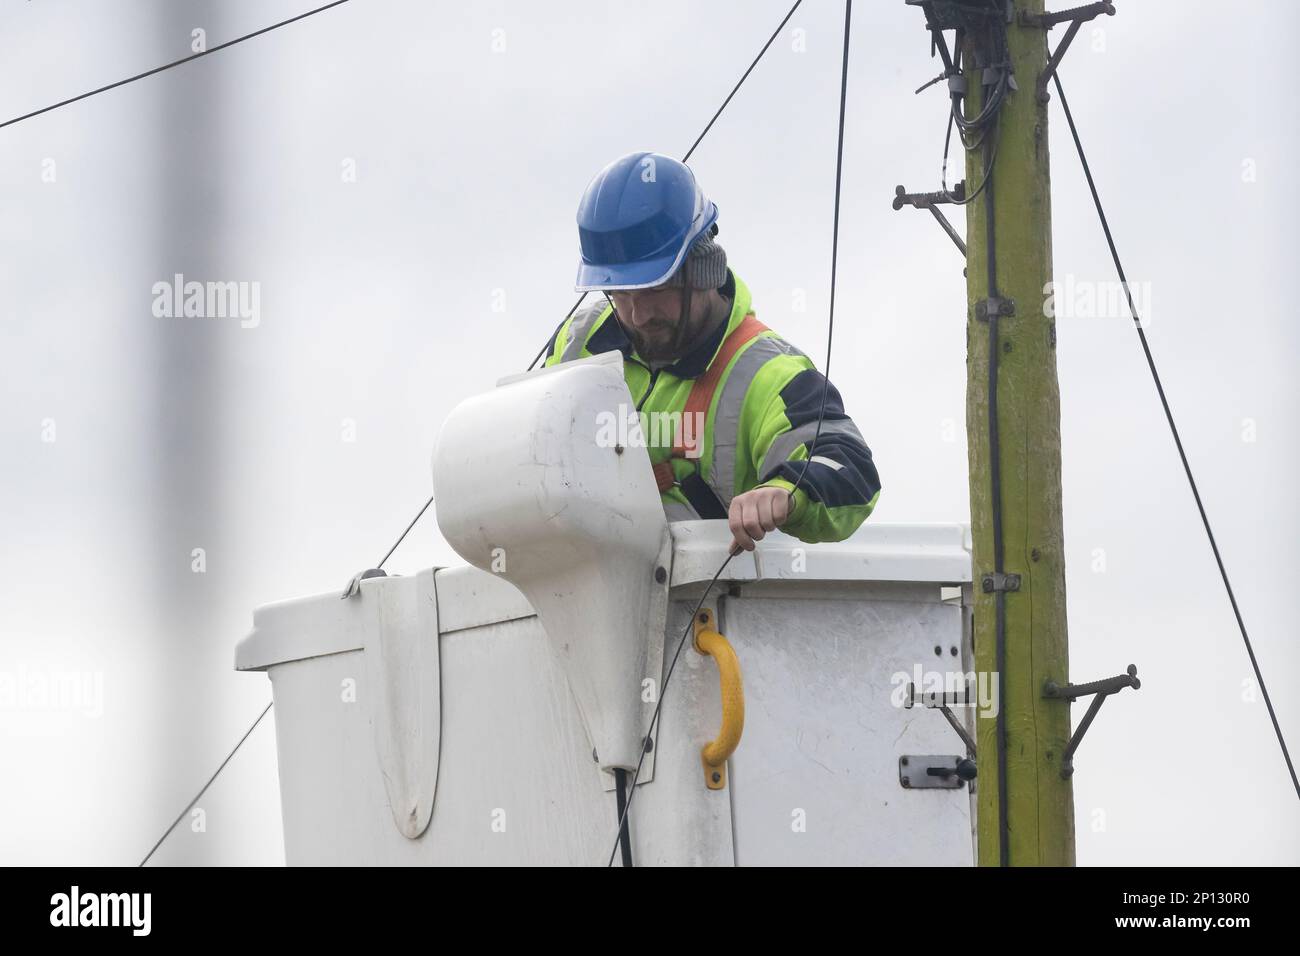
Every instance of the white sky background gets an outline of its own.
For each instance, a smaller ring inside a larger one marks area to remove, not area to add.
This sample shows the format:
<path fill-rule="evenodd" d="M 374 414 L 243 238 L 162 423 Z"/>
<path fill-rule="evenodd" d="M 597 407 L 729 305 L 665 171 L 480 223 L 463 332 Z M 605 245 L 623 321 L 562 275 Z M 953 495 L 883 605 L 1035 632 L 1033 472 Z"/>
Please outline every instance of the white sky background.
<path fill-rule="evenodd" d="M 135 864 L 271 698 L 266 676 L 233 672 L 233 649 L 260 603 L 336 588 L 379 558 L 430 492 L 429 455 L 441 421 L 456 403 L 526 365 L 574 301 L 575 205 L 588 180 L 606 161 L 637 147 L 683 153 L 789 6 L 786 0 L 714 3 L 353 3 L 152 78 L 0 131 L 0 452 L 0 668 L 102 674 L 104 713 L 0 708 L 0 863 Z M 1300 748 L 1300 709 L 1289 683 L 1299 664 L 1290 590 L 1297 575 L 1296 323 L 1293 311 L 1296 128 L 1289 61 L 1300 10 L 1283 0 L 1239 4 L 1142 0 L 1082 30 L 1061 72 L 1131 280 L 1150 284 L 1149 339 L 1284 730 Z M 1129 319 L 1061 319 L 1058 324 L 1071 677 L 1084 682 L 1138 665 L 1144 688 L 1108 701 L 1078 753 L 1075 796 L 1080 864 L 1300 863 L 1300 812 L 1225 595 Z M 940 88 L 911 93 L 937 72 L 918 11 L 897 0 L 856 4 L 845 157 L 833 378 L 876 455 L 885 488 L 872 522 L 967 521 L 964 292 L 960 256 L 925 212 L 890 209 L 894 185 L 936 190 L 946 105 Z M 719 238 L 764 320 L 821 362 L 825 347 L 842 3 L 807 0 L 691 161 L 721 213 Z M 193 27 L 205 27 L 210 46 L 310 8 L 311 2 L 0 0 L 0 121 L 188 54 Z M 272 714 L 204 798 L 206 833 L 182 824 L 154 858 L 158 863 L 282 863 Z M 1053 211 L 1057 279 L 1112 280 L 1108 255 L 1057 103 L 1052 103 Z M 260 323 L 153 317 L 151 285 L 179 271 L 188 278 L 260 282 Z M 459 563 L 428 516 L 393 558 L 390 571 Z M 191 572 L 192 549 L 206 549 L 206 574 Z M 342 419 L 356 420 L 356 442 L 341 441 Z M 792 50 L 793 29 L 806 31 L 806 53 Z"/>

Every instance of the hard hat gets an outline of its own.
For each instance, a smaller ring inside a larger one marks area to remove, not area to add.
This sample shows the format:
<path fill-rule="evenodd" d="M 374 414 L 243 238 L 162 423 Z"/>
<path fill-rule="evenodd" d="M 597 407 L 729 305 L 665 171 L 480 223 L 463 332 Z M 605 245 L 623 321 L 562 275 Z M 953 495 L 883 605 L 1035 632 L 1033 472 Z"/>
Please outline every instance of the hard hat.
<path fill-rule="evenodd" d="M 576 291 L 643 289 L 663 284 L 678 270 L 693 243 L 711 228 L 719 215 L 716 205 L 706 198 L 689 167 L 669 156 L 643 151 L 628 154 L 607 165 L 588 185 L 577 210 L 581 255 L 576 284 Z"/>

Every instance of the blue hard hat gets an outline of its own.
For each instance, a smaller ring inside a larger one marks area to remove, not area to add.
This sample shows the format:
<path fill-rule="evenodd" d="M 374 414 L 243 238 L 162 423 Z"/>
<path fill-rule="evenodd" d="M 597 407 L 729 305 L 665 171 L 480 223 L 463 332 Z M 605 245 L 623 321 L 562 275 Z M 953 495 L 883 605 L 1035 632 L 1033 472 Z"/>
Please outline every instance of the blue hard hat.
<path fill-rule="evenodd" d="M 644 151 L 627 154 L 606 166 L 589 184 L 579 204 L 577 215 L 581 252 L 576 291 L 641 289 L 661 285 L 679 268 L 692 244 L 716 222 L 718 211 L 701 190 L 687 165 L 662 154 Z"/>

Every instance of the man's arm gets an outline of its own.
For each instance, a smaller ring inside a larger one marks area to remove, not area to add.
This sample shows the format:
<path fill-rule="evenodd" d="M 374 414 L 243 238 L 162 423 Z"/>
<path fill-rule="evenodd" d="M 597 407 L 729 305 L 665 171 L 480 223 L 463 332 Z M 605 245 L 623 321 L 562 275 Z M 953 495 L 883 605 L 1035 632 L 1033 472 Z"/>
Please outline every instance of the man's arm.
<path fill-rule="evenodd" d="M 779 488 L 789 493 L 797 485 L 791 511 L 783 522 L 776 521 L 781 504 L 767 501 L 771 493 L 736 495 L 730 517 L 733 530 L 747 531 L 755 519 L 763 531 L 764 504 L 771 508 L 774 525 L 806 542 L 837 541 L 849 537 L 875 508 L 882 487 L 871 453 L 855 423 L 846 415 L 838 390 L 815 368 L 804 368 L 792 376 L 769 401 L 756 422 L 750 447 L 759 488 Z M 817 434 L 823 388 L 826 388 L 825 414 Z M 752 506 L 752 517 L 745 513 Z M 746 544 L 737 534 L 737 542 Z"/>

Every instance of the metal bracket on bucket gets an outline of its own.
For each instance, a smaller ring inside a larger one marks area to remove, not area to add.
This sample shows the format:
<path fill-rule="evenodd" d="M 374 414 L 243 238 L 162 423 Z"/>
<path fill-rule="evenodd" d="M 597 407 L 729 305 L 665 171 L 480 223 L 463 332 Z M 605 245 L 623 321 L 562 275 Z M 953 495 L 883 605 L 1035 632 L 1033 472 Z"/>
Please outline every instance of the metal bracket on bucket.
<path fill-rule="evenodd" d="M 960 789 L 964 783 L 974 780 L 976 775 L 975 761 L 954 755 L 904 755 L 899 758 L 899 771 L 900 785 L 905 789 Z"/>
<path fill-rule="evenodd" d="M 360 587 L 361 581 L 370 579 L 376 577 L 386 577 L 386 572 L 381 569 L 376 568 L 372 568 L 358 572 L 353 575 L 340 596 L 341 599 L 345 600 L 353 597 L 360 593 Z"/>
<path fill-rule="evenodd" d="M 926 709 L 938 709 L 961 739 L 966 748 L 968 755 L 973 761 L 976 755 L 976 743 L 968 731 L 955 716 L 950 708 L 949 704 L 969 705 L 969 694 L 963 695 L 953 694 L 951 700 L 947 694 L 924 693 L 918 699 L 913 683 L 909 681 L 907 698 L 903 704 L 907 710 L 913 708 L 919 700 Z"/>

